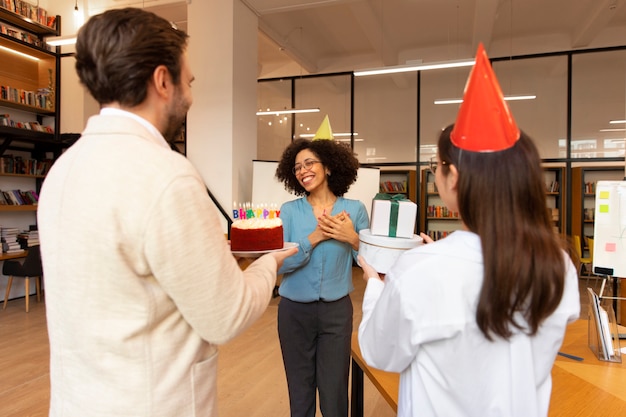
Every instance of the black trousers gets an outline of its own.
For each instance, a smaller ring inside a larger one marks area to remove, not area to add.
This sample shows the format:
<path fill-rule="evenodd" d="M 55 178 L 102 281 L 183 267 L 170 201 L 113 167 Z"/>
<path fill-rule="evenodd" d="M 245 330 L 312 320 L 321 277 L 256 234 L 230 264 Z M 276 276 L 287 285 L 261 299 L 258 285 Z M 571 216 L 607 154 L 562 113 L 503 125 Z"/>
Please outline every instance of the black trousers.
<path fill-rule="evenodd" d="M 284 365 L 287 378 L 291 413 L 291 417 L 315 417 L 316 409 L 316 389 L 319 393 L 320 409 L 324 417 L 348 417 L 348 383 L 353 313 L 353 307 L 349 295 L 336 301 L 330 302 L 320 301 L 308 303 L 295 302 L 285 298 L 280 299 L 278 311 L 278 329 Z"/>

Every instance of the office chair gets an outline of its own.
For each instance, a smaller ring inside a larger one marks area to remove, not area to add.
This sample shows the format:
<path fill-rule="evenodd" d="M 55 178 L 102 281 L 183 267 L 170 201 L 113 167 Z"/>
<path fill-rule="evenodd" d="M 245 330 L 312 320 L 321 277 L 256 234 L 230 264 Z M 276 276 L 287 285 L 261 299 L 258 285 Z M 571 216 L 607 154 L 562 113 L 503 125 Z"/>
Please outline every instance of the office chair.
<path fill-rule="evenodd" d="M 589 257 L 582 257 L 582 248 L 580 236 L 576 235 L 572 235 L 574 249 L 578 257 L 579 261 L 579 277 L 583 277 L 583 269 L 588 272 L 585 276 L 587 277 L 587 286 L 591 272 L 592 264 L 592 259 L 593 261 L 592 255 Z"/>
<path fill-rule="evenodd" d="M 593 268 L 594 246 L 594 239 L 589 237 L 585 237 L 587 244 L 590 256 L 589 257 L 589 273 L 587 276 L 587 284 L 586 284 L 588 287 L 589 279 L 593 277 L 596 281 L 600 278 L 594 273 L 593 272 Z M 594 286 L 595 288 L 595 283 Z"/>
<path fill-rule="evenodd" d="M 25 282 L 25 300 L 26 312 L 29 312 L 30 278 L 36 278 L 36 294 L 38 303 L 41 299 L 41 283 L 43 272 L 40 251 L 40 247 L 37 245 L 29 248 L 23 264 L 18 261 L 12 260 L 4 261 L 2 273 L 8 276 L 8 281 L 2 310 L 6 309 L 9 295 L 12 284 L 13 277 L 24 278 Z"/>

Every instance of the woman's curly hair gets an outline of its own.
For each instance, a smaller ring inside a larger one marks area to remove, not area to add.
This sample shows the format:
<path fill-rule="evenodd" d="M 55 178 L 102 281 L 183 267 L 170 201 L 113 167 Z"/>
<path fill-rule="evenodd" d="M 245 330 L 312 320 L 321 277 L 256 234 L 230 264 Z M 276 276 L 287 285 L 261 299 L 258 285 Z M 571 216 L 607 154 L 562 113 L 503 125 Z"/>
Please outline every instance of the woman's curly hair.
<path fill-rule="evenodd" d="M 299 182 L 293 172 L 295 161 L 297 154 L 303 150 L 308 149 L 315 154 L 318 160 L 331 172 L 327 179 L 329 187 L 332 193 L 337 196 L 342 196 L 347 192 L 349 188 L 356 180 L 360 163 L 349 148 L 332 140 L 320 140 L 296 139 L 285 149 L 279 162 L 275 175 L 278 180 L 283 183 L 286 190 L 292 192 L 298 196 L 304 196 L 309 194 Z"/>

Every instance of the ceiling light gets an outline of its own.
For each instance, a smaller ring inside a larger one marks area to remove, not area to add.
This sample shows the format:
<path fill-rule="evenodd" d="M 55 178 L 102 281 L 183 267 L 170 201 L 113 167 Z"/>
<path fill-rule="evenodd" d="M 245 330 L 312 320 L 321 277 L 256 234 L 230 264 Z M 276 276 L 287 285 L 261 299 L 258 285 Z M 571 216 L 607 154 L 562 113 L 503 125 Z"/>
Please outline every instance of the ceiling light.
<path fill-rule="evenodd" d="M 467 59 L 465 60 L 435 62 L 427 64 L 411 65 L 406 65 L 386 67 L 355 71 L 353 76 L 366 76 L 375 75 L 396 73 L 437 69 L 456 68 L 470 66 L 474 65 L 475 59 Z"/>
<path fill-rule="evenodd" d="M 611 124 L 622 124 L 626 123 L 626 120 L 612 120 L 608 122 Z"/>
<path fill-rule="evenodd" d="M 39 61 L 39 58 L 35 57 L 30 55 L 7 47 L 1 46 L 0 45 L 0 50 L 2 50 L 13 54 L 18 55 L 25 58 L 36 61 Z"/>
<path fill-rule="evenodd" d="M 309 108 L 305 109 L 291 109 L 275 110 L 257 111 L 256 114 L 257 116 L 262 115 L 277 115 L 286 114 L 303 113 L 307 113 L 318 112 L 321 110 L 318 108 Z"/>
<path fill-rule="evenodd" d="M 601 129 L 598 131 L 603 132 L 611 132 L 626 131 L 626 128 L 615 128 L 613 129 Z"/>
<path fill-rule="evenodd" d="M 523 100 L 531 100 L 536 99 L 536 95 L 518 95 L 514 96 L 504 96 L 504 100 L 510 101 Z M 457 104 L 462 103 L 463 100 L 459 98 L 455 98 L 457 99 L 438 99 L 434 101 L 434 104 L 440 105 L 441 104 Z"/>
<path fill-rule="evenodd" d="M 75 44 L 76 42 L 76 35 L 71 35 L 67 36 L 51 37 L 46 39 L 46 43 L 51 46 L 59 46 Z"/>

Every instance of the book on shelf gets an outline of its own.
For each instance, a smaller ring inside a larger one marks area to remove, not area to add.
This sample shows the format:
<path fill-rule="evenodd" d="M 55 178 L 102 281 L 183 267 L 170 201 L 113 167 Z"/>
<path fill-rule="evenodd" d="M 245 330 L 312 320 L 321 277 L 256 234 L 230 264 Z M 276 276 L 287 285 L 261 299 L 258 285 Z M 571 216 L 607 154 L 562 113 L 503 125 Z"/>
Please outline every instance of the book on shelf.
<path fill-rule="evenodd" d="M 0 7 L 27 18 L 41 25 L 53 28 L 56 26 L 56 16 L 49 15 L 46 9 L 39 7 L 39 1 L 37 4 L 24 0 L 0 0 Z"/>
<path fill-rule="evenodd" d="M 406 191 L 406 184 L 405 182 L 395 181 L 384 181 L 380 182 L 380 190 L 381 192 L 390 193 L 405 193 Z"/>
<path fill-rule="evenodd" d="M 14 156 L 10 154 L 6 154 L 0 160 L 0 173 L 9 174 L 36 175 L 34 176 L 45 176 L 49 170 L 52 164 L 52 159 L 43 159 L 39 160 L 31 158 L 23 158 L 20 156 Z"/>
<path fill-rule="evenodd" d="M 560 185 L 558 181 L 552 181 L 548 183 L 546 183 L 546 191 L 550 193 L 558 193 L 560 188 Z"/>
<path fill-rule="evenodd" d="M 584 187 L 584 193 L 587 194 L 595 194 L 595 182 L 585 182 Z"/>
<path fill-rule="evenodd" d="M 22 191 L 18 189 L 10 190 L 0 191 L 0 194 L 2 194 L 2 201 L 0 201 L 0 205 L 34 205 L 38 203 L 38 195 L 35 190 Z M 4 203 L 1 202 L 4 201 Z"/>

